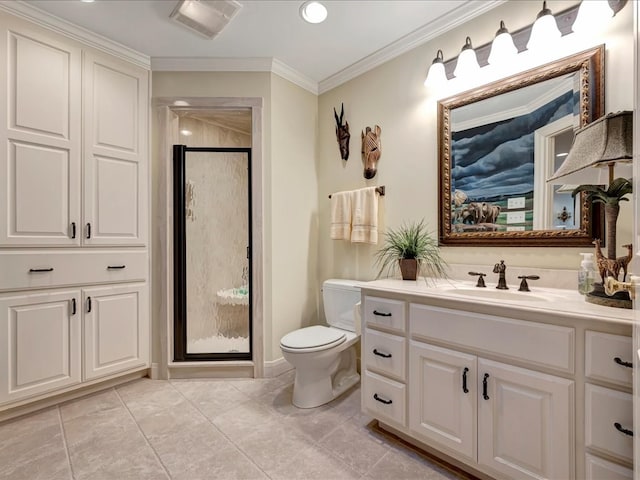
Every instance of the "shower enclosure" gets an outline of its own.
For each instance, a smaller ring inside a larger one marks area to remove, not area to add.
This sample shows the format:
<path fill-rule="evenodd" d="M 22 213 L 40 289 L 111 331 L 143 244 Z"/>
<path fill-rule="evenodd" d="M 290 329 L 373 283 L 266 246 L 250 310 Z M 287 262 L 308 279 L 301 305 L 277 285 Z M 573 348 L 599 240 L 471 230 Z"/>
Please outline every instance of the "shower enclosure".
<path fill-rule="evenodd" d="M 242 147 L 188 147 L 184 145 L 173 145 L 174 196 L 174 361 L 208 360 L 252 360 L 251 341 L 252 323 L 251 280 L 251 149 Z"/>

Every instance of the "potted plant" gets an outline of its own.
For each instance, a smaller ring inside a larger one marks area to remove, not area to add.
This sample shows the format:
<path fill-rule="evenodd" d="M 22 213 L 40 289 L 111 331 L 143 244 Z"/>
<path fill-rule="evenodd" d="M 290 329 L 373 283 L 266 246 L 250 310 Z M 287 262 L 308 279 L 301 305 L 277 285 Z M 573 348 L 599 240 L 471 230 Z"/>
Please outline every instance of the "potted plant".
<path fill-rule="evenodd" d="M 403 280 L 416 280 L 420 270 L 423 276 L 439 278 L 446 276 L 446 263 L 441 256 L 437 241 L 427 229 L 424 220 L 408 224 L 404 224 L 397 229 L 389 228 L 385 234 L 385 243 L 376 253 L 376 264 L 380 266 L 378 278 L 386 272 L 388 276 L 393 276 L 400 267 Z"/>

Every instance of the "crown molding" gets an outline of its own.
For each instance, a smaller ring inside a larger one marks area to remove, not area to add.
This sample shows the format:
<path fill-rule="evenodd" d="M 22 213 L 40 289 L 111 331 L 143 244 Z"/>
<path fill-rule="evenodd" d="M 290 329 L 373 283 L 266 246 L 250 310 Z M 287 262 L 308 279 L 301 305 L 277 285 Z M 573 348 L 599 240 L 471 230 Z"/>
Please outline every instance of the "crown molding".
<path fill-rule="evenodd" d="M 318 94 L 318 83 L 309 78 L 275 58 L 265 57 L 243 58 L 197 57 L 151 57 L 151 71 L 173 71 L 190 72 L 194 71 L 207 72 L 268 72 L 276 74 L 285 79 L 316 95 Z"/>
<path fill-rule="evenodd" d="M 91 31 L 74 24 L 28 4 L 21 0 L 0 0 L 0 10 L 27 20 L 60 34 L 112 55 L 136 64 L 146 69 L 150 69 L 150 57 L 143 54 Z"/>
<path fill-rule="evenodd" d="M 414 31 L 335 74 L 319 82 L 318 93 L 322 94 L 358 76 L 399 56 L 404 53 L 417 47 L 441 35 L 506 2 L 507 0 L 475 0 L 462 5 L 454 10 L 443 15 Z"/>

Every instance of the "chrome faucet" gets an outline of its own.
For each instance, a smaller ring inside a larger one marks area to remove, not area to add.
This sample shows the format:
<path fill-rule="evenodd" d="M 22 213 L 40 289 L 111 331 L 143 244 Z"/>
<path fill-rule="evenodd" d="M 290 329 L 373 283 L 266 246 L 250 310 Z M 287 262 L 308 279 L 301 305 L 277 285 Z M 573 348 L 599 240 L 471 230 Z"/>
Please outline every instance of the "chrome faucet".
<path fill-rule="evenodd" d="M 498 289 L 505 290 L 509 289 L 506 283 L 505 271 L 506 273 L 506 266 L 503 259 L 498 263 L 494 264 L 493 273 L 498 273 L 499 275 L 498 285 L 495 287 Z"/>

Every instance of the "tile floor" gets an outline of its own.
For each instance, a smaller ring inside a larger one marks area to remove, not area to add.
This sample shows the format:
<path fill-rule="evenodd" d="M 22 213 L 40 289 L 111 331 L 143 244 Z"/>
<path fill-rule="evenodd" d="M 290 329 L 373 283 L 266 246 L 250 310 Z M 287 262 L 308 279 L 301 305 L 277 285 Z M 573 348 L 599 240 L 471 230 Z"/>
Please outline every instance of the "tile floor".
<path fill-rule="evenodd" d="M 421 456 L 397 442 L 378 433 L 369 426 L 371 419 L 360 413 L 360 388 L 354 388 L 339 399 L 325 406 L 306 410 L 296 409 L 291 403 L 293 371 L 271 379 L 191 380 L 154 381 L 142 379 L 4 423 L 0 425 L 0 478 L 13 480 L 60 479 L 122 480 L 171 479 L 305 479 L 413 479 L 444 480 L 462 478 Z"/>

